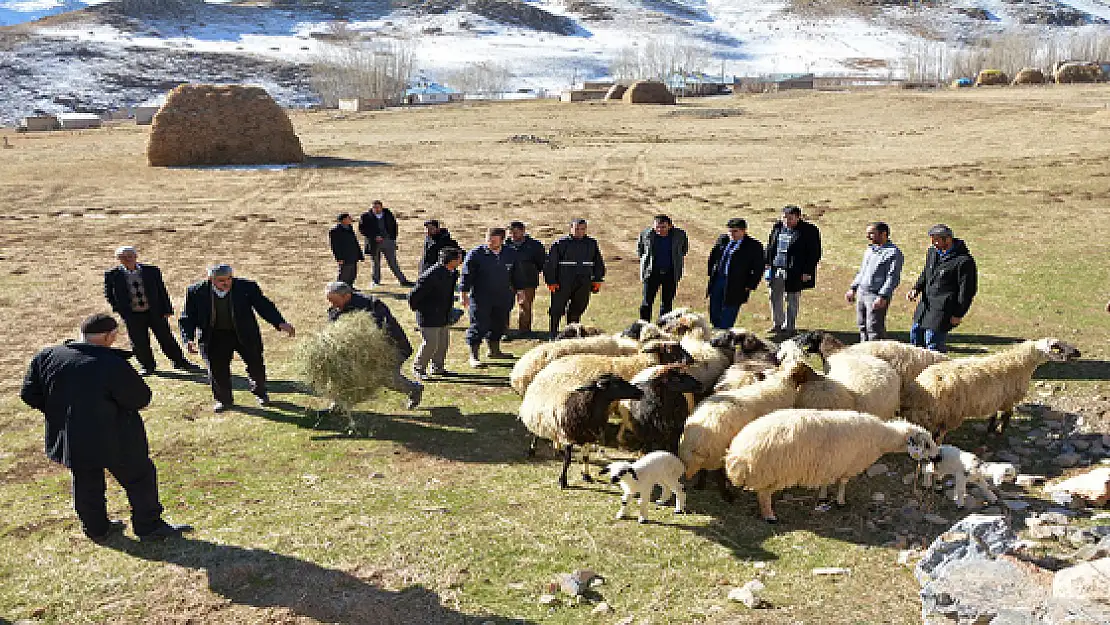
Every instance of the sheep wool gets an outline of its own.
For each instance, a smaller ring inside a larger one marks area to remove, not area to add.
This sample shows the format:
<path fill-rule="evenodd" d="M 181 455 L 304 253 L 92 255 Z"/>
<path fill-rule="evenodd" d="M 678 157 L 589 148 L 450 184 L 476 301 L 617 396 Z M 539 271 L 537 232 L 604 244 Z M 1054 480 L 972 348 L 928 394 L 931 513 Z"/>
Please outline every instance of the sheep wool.
<path fill-rule="evenodd" d="M 888 340 L 862 342 L 846 347 L 842 353 L 860 355 L 869 355 L 880 359 L 891 365 L 897 372 L 901 380 L 900 404 L 904 403 L 904 399 L 915 378 L 927 367 L 933 364 L 950 360 L 946 354 L 904 343 Z"/>
<path fill-rule="evenodd" d="M 844 489 L 848 479 L 864 471 L 885 453 L 907 452 L 916 459 L 934 456 L 938 449 L 930 434 L 919 426 L 903 421 L 885 422 L 872 415 L 851 411 L 829 411 L 789 409 L 774 412 L 754 421 L 742 429 L 729 446 L 725 461 L 727 475 L 734 485 L 747 488 L 757 493 L 761 514 L 766 521 L 776 522 L 771 500 L 775 492 L 794 486 L 819 487 L 839 483 L 838 504 L 844 504 Z"/>
<path fill-rule="evenodd" d="M 639 523 L 645 523 L 649 500 L 655 485 L 660 485 L 662 490 L 659 499 L 654 503 L 666 506 L 672 491 L 675 495 L 675 514 L 681 514 L 685 507 L 685 492 L 681 479 L 684 469 L 681 460 L 669 452 L 663 451 L 656 451 L 646 455 L 634 462 L 620 461 L 614 462 L 602 469 L 601 473 L 610 475 L 611 483 L 620 485 L 622 490 L 621 505 L 615 518 L 622 519 L 626 513 L 629 498 L 633 495 L 638 495 L 640 508 L 638 519 Z"/>
<path fill-rule="evenodd" d="M 552 362 L 561 357 L 573 354 L 603 354 L 613 356 L 636 354 L 640 348 L 640 343 L 633 339 L 620 336 L 601 335 L 582 338 L 576 338 L 556 341 L 539 345 L 526 352 L 515 364 L 510 375 L 510 385 L 519 394 L 523 396 L 536 375 Z"/>
<path fill-rule="evenodd" d="M 953 497 L 959 508 L 964 508 L 967 493 L 967 486 L 969 482 L 979 487 L 989 503 L 997 502 L 997 497 L 992 491 L 984 465 L 976 455 L 970 452 L 963 451 L 953 445 L 941 445 L 937 454 L 930 458 L 923 471 L 924 484 L 926 488 L 932 488 L 936 479 L 951 475 L 953 479 Z"/>

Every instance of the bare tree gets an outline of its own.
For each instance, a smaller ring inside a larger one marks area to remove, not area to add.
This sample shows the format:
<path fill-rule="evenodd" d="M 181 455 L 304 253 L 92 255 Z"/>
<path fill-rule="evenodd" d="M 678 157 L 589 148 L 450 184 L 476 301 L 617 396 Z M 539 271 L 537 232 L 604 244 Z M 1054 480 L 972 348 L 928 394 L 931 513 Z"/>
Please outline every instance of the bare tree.
<path fill-rule="evenodd" d="M 378 98 L 391 102 L 400 102 L 413 72 L 414 62 L 414 48 L 408 40 L 385 39 L 369 40 L 352 33 L 344 27 L 336 26 L 333 32 L 338 35 L 318 53 L 312 64 L 311 83 L 325 106 L 335 106 L 339 98 Z"/>
<path fill-rule="evenodd" d="M 446 84 L 461 92 L 470 94 L 492 96 L 499 96 L 510 90 L 514 75 L 509 64 L 484 61 L 469 64 L 459 69 L 447 73 L 444 80 Z"/>
<path fill-rule="evenodd" d="M 619 80 L 651 79 L 663 80 L 672 76 L 702 71 L 711 59 L 710 51 L 702 46 L 687 43 L 675 37 L 663 38 L 645 36 L 640 38 L 640 44 L 626 46 L 618 50 L 610 63 L 610 73 Z"/>

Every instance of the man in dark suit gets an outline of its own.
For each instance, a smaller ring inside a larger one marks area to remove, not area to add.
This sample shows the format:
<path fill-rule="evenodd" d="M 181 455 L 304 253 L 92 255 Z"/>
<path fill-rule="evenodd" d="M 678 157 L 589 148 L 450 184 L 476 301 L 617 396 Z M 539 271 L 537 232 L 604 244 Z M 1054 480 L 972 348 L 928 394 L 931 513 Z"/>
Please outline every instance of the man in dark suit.
<path fill-rule="evenodd" d="M 122 246 L 115 251 L 120 264 L 104 273 L 104 295 L 112 309 L 123 318 L 131 343 L 132 350 L 140 365 L 139 374 L 148 375 L 156 370 L 156 364 L 151 347 L 149 334 L 153 333 L 164 355 L 170 359 L 176 369 L 192 371 L 199 370 L 197 366 L 188 361 L 170 329 L 168 319 L 173 316 L 173 306 L 158 266 L 137 263 L 137 250 L 130 246 Z"/>
<path fill-rule="evenodd" d="M 266 372 L 263 356 L 263 344 L 255 312 L 277 329 L 292 337 L 296 334 L 294 327 L 286 322 L 276 307 L 253 281 L 234 277 L 232 268 L 227 264 L 212 266 L 208 271 L 209 279 L 193 284 L 187 288 L 183 313 L 179 320 L 182 336 L 190 353 L 200 352 L 206 363 L 215 403 L 214 412 L 222 412 L 233 405 L 230 364 L 234 353 L 238 353 L 245 363 L 251 391 L 256 397 L 260 406 L 266 406 L 269 402 L 266 386 Z"/>
<path fill-rule="evenodd" d="M 773 226 L 766 249 L 766 266 L 770 295 L 770 305 L 773 321 L 770 332 L 777 335 L 793 335 L 796 331 L 796 321 L 800 308 L 801 291 L 814 288 L 817 265 L 821 257 L 821 242 L 819 229 L 814 225 L 802 219 L 801 208 L 788 204 L 783 210 L 782 218 Z"/>
<path fill-rule="evenodd" d="M 554 241 L 549 250 L 543 273 L 545 282 L 551 294 L 549 313 L 549 335 L 553 340 L 557 335 L 561 318 L 566 315 L 567 323 L 579 323 L 588 305 L 591 294 L 600 292 L 606 269 L 598 243 L 594 238 L 587 236 L 587 221 L 581 217 L 570 222 L 570 233 Z"/>
<path fill-rule="evenodd" d="M 349 213 L 344 212 L 337 215 L 337 223 L 329 231 L 329 237 L 331 249 L 338 266 L 338 272 L 337 281 L 344 282 L 353 286 L 357 277 L 358 263 L 364 260 L 364 255 L 353 228 L 352 219 Z"/>
<path fill-rule="evenodd" d="M 733 327 L 741 306 L 748 301 L 751 291 L 757 287 L 764 270 L 764 249 L 759 241 L 746 235 L 747 225 L 744 219 L 734 218 L 727 221 L 728 232 L 719 237 L 710 254 L 708 261 L 708 282 L 706 296 L 710 299 L 709 310 L 711 324 L 718 329 L 729 329 Z"/>
<path fill-rule="evenodd" d="M 440 261 L 440 250 L 450 248 L 462 249 L 460 245 L 454 240 L 446 227 L 442 227 L 438 219 L 429 219 L 424 222 L 426 235 L 424 240 L 422 257 L 419 267 L 419 274 L 423 273 Z"/>
<path fill-rule="evenodd" d="M 188 526 L 167 524 L 161 517 L 163 510 L 158 494 L 156 468 L 151 460 L 145 427 L 139 411 L 148 405 L 152 397 L 151 390 L 128 362 L 129 352 L 111 348 L 118 335 L 118 322 L 108 314 L 94 314 L 82 321 L 80 339 L 45 348 L 33 357 L 21 388 L 21 399 L 29 406 L 44 413 L 46 424 L 46 455 L 71 470 L 75 509 L 87 537 L 100 545 L 124 529 L 124 522 L 109 520 L 105 498 L 105 469 L 125 488 L 130 505 L 133 530 L 141 541 L 166 539 L 193 529 Z"/>
<path fill-rule="evenodd" d="M 463 259 L 462 250 L 452 247 L 439 250 L 439 261 L 424 271 L 418 279 L 408 298 L 410 308 L 415 312 L 416 320 L 422 336 L 422 342 L 417 351 L 413 364 L 413 370 L 418 379 L 424 379 L 426 375 L 449 375 L 445 362 L 450 339 L 449 327 L 453 324 L 452 315 L 459 266 Z"/>
<path fill-rule="evenodd" d="M 381 258 L 384 253 L 390 269 L 402 286 L 409 287 L 414 285 L 405 276 L 397 261 L 396 255 L 399 230 L 395 216 L 389 209 L 385 208 L 381 200 L 374 200 L 370 211 L 363 213 L 360 218 L 359 230 L 366 239 L 366 253 L 370 255 L 372 263 L 372 286 L 379 286 L 381 281 Z"/>

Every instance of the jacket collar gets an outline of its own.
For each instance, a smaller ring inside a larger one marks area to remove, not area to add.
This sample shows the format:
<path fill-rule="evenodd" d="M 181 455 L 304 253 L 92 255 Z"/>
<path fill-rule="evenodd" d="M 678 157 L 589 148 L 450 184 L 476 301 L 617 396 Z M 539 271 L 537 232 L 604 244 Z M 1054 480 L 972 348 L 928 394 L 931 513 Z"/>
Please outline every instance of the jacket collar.
<path fill-rule="evenodd" d="M 112 347 L 106 347 L 76 340 L 72 339 L 66 339 L 62 344 L 68 348 L 87 354 L 104 353 L 113 353 L 125 359 L 129 358 L 134 354 L 131 351 Z"/>

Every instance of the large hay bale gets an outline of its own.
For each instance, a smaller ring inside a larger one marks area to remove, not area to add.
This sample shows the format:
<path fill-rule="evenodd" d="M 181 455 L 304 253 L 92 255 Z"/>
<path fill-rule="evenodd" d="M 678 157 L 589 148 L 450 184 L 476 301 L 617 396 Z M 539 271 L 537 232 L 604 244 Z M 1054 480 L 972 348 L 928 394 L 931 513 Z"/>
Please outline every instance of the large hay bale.
<path fill-rule="evenodd" d="M 676 103 L 675 97 L 662 82 L 654 81 L 636 81 L 623 93 L 622 98 L 623 102 L 627 104 L 667 104 L 672 105 Z"/>
<path fill-rule="evenodd" d="M 1044 73 L 1039 68 L 1022 68 L 1015 76 L 1010 85 L 1035 84 L 1044 84 L 1046 81 Z"/>
<path fill-rule="evenodd" d="M 1101 66 L 1097 63 L 1076 61 L 1064 63 L 1058 66 L 1054 72 L 1054 76 L 1055 82 L 1059 84 L 1074 83 L 1092 83 L 1099 82 L 1103 77 Z"/>
<path fill-rule="evenodd" d="M 975 87 L 984 86 L 1006 85 L 1010 82 L 1007 75 L 1004 71 L 996 69 L 983 69 L 978 74 L 975 83 Z"/>
<path fill-rule="evenodd" d="M 353 312 L 344 315 L 299 345 L 294 360 L 301 379 L 318 394 L 335 402 L 340 410 L 348 412 L 356 405 L 372 397 L 392 380 L 400 364 L 399 353 L 387 334 L 377 326 L 372 315 L 360 312 Z"/>
<path fill-rule="evenodd" d="M 621 100 L 628 89 L 627 86 L 620 84 L 613 84 L 608 90 L 603 99 L 607 101 Z"/>
<path fill-rule="evenodd" d="M 154 118 L 147 151 L 150 166 L 245 165 L 298 163 L 304 161 L 304 154 L 299 140 L 286 113 L 262 88 L 237 85 L 218 86 L 214 85 L 186 84 L 173 89 Z"/>

